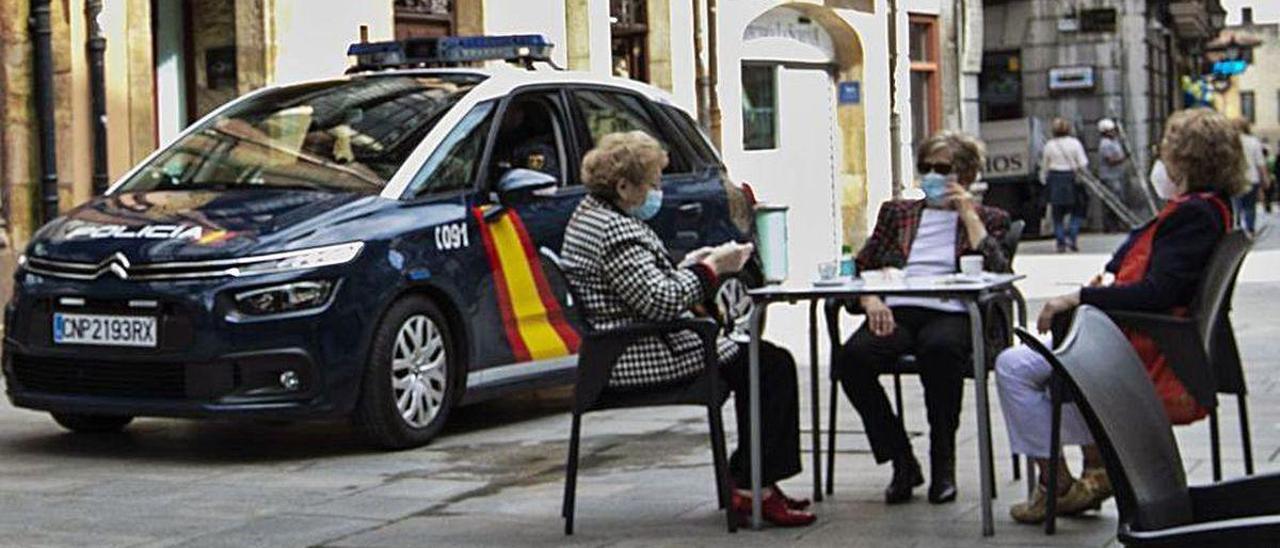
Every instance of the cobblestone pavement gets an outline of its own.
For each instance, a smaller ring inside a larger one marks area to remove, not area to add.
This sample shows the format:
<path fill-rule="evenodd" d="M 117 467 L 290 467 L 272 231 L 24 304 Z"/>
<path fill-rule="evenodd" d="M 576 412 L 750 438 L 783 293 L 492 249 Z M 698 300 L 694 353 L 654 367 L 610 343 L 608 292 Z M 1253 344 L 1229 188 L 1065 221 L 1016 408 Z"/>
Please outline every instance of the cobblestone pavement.
<path fill-rule="evenodd" d="M 420 450 L 388 453 L 370 451 L 352 441 L 346 424 L 284 424 L 139 420 L 120 436 L 75 436 L 63 432 L 45 416 L 0 403 L 0 546 L 488 546 L 505 545 L 670 546 L 839 545 L 846 546 L 1113 545 L 1116 520 L 1114 504 L 1107 503 L 1099 514 L 1062 521 L 1056 537 L 1012 523 L 1006 509 L 1026 492 L 1012 479 L 1001 415 L 993 408 L 999 496 L 995 504 L 996 537 L 981 538 L 977 499 L 975 426 L 970 385 L 959 440 L 960 499 L 952 505 L 933 506 L 923 501 L 887 508 L 880 497 L 891 471 L 874 465 L 856 415 L 842 398 L 835 496 L 816 506 L 820 523 L 805 529 L 726 534 L 715 504 L 704 414 L 696 409 L 630 410 L 589 415 L 585 421 L 583 469 L 579 482 L 578 535 L 563 537 L 559 510 L 568 424 L 567 390 L 551 390 L 461 409 L 438 441 Z M 1265 241 L 1247 263 L 1235 299 L 1235 322 L 1247 364 L 1256 461 L 1259 471 L 1280 471 L 1280 346 L 1267 343 L 1280 337 L 1280 325 L 1272 320 L 1280 284 L 1280 244 Z M 1023 286 L 1036 312 L 1042 300 L 1088 278 L 1118 239 L 1114 237 L 1090 237 L 1082 254 L 1056 255 L 1046 241 L 1025 243 L 1017 267 L 1032 277 Z M 1207 427 L 1202 423 L 1177 430 L 1192 483 L 1209 481 Z M 802 311 L 797 306 L 771 315 L 769 338 L 789 344 L 802 362 L 807 361 Z M 1226 401 L 1222 412 L 1226 474 L 1242 473 L 1234 402 Z M 916 440 L 926 431 L 919 383 L 906 379 L 907 423 Z M 805 473 L 783 484 L 793 494 L 809 494 L 808 454 Z M 801 363 L 802 393 L 807 394 L 807 364 Z M 927 458 L 927 443 L 918 443 L 917 456 Z M 724 413 L 732 426 L 731 406 Z"/>

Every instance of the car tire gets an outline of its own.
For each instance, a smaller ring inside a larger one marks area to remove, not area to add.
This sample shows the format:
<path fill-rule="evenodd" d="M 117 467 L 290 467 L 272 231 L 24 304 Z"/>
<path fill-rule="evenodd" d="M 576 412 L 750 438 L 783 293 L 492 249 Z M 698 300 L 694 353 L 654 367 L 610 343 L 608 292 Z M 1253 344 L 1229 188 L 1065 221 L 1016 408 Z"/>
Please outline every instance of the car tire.
<path fill-rule="evenodd" d="M 52 413 L 52 418 L 62 427 L 75 433 L 114 433 L 122 431 L 134 418 L 130 416 L 82 414 L 74 413 Z"/>
<path fill-rule="evenodd" d="M 374 336 L 365 370 L 360 397 L 353 415 L 353 420 L 357 430 L 368 443 L 387 449 L 403 449 L 424 445 L 436 436 L 442 428 L 460 390 L 456 371 L 461 367 L 453 337 L 445 318 L 438 307 L 428 299 L 420 296 L 411 296 L 396 301 L 386 312 Z"/>

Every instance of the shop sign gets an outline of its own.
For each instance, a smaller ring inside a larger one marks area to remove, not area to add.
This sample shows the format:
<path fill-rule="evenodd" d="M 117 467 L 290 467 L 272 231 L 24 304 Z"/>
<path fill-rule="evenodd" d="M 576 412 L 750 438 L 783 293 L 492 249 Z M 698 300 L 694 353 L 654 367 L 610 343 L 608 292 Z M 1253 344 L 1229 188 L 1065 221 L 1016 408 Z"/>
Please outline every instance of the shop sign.
<path fill-rule="evenodd" d="M 838 83 L 838 103 L 843 105 L 846 104 L 855 105 L 861 103 L 860 81 L 844 81 Z"/>

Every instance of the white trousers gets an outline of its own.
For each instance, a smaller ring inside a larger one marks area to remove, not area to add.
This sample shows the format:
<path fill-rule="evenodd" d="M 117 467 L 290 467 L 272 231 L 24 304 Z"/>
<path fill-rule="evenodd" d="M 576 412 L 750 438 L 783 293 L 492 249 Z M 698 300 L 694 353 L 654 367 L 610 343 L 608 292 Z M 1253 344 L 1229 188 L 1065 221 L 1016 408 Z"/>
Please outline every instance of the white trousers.
<path fill-rule="evenodd" d="M 1043 459 L 1049 458 L 1052 408 L 1048 383 L 1052 372 L 1051 365 L 1039 354 L 1026 345 L 1009 348 L 997 357 L 996 366 L 997 385 L 1012 453 Z M 1062 445 L 1088 445 L 1094 443 L 1087 426 L 1074 403 L 1062 406 L 1061 416 L 1060 439 Z"/>

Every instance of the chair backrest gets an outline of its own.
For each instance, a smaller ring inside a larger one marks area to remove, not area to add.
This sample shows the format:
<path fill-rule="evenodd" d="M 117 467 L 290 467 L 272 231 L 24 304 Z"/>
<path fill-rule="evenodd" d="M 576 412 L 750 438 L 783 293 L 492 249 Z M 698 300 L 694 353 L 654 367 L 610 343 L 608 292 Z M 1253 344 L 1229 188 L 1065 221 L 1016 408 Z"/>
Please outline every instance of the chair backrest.
<path fill-rule="evenodd" d="M 1191 315 L 1196 319 L 1197 327 L 1203 341 L 1211 341 L 1215 324 L 1224 318 L 1230 307 L 1229 299 L 1243 262 L 1253 243 L 1252 237 L 1245 231 L 1237 230 L 1228 233 L 1221 239 L 1210 259 L 1190 308 Z"/>
<path fill-rule="evenodd" d="M 565 273 L 563 261 L 554 251 L 546 247 L 541 247 L 539 251 L 549 283 L 553 292 L 559 300 L 564 315 L 571 325 L 580 333 L 586 333 L 592 330 L 590 323 L 586 321 L 581 307 L 583 302 L 578 293 L 576 288 Z"/>
<path fill-rule="evenodd" d="M 1234 288 L 1244 260 L 1253 245 L 1254 238 L 1242 229 L 1225 234 L 1211 257 L 1196 295 L 1192 302 L 1190 312 L 1195 319 L 1197 331 L 1206 347 L 1205 354 L 1211 358 L 1218 392 L 1241 394 L 1245 391 L 1242 365 L 1229 316 Z"/>
<path fill-rule="evenodd" d="M 1085 305 L 1078 308 L 1071 326 L 1056 350 L 1050 351 L 1026 330 L 1018 329 L 1018 335 L 1046 358 L 1071 392 L 1071 396 L 1084 416 L 1103 455 L 1116 494 L 1122 522 L 1137 530 L 1158 529 L 1190 523 L 1193 516 L 1183 465 L 1170 422 L 1141 361 L 1126 337 L 1110 319 L 1098 309 Z"/>
<path fill-rule="evenodd" d="M 1016 255 L 1019 244 L 1026 225 L 1025 220 L 1013 220 L 1001 243 L 1008 258 L 1011 264 Z"/>

